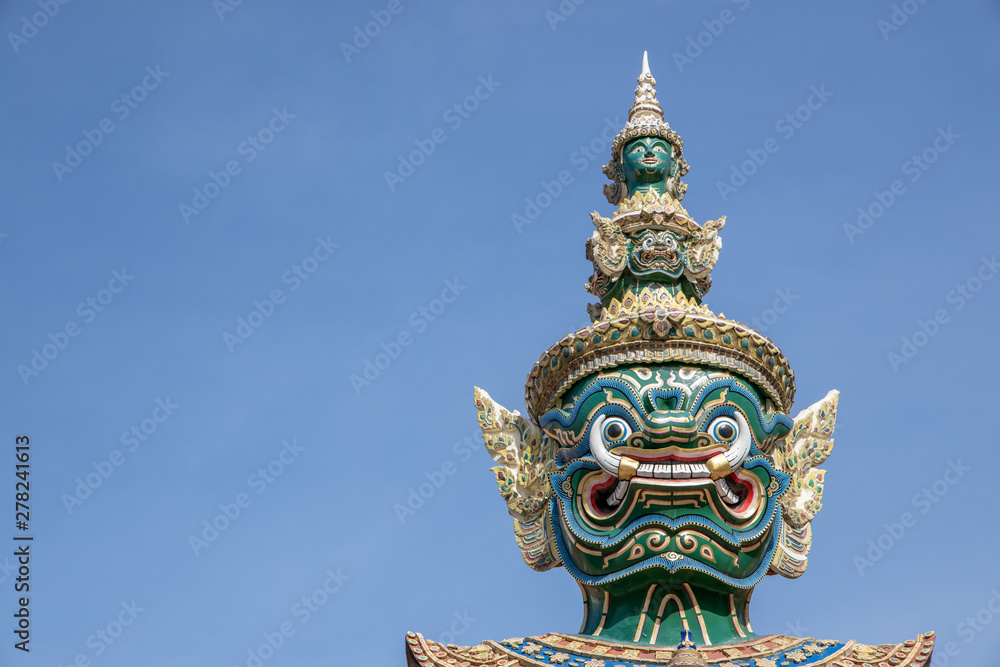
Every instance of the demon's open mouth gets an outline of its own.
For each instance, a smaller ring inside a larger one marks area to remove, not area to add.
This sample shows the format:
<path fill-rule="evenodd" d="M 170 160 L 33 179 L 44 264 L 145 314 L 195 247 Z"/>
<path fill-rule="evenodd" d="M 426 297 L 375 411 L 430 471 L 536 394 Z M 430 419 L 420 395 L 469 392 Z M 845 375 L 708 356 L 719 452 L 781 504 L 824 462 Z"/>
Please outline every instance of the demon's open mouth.
<path fill-rule="evenodd" d="M 754 517 L 758 510 L 764 486 L 757 475 L 742 469 L 713 481 L 704 462 L 685 463 L 664 461 L 659 463 L 641 464 L 635 476 L 629 480 L 619 480 L 602 471 L 594 471 L 581 479 L 579 485 L 579 508 L 591 519 L 604 523 L 628 516 L 636 509 L 643 510 L 656 508 L 661 511 L 672 506 L 689 509 L 714 504 L 723 514 L 740 523 Z M 644 475 L 643 465 L 648 465 L 652 475 Z"/>
<path fill-rule="evenodd" d="M 718 571 L 727 576 L 742 577 L 766 558 L 776 506 L 772 488 L 778 482 L 765 458 L 754 456 L 746 465 L 715 481 L 708 476 L 670 478 L 634 476 L 628 481 L 624 498 L 615 506 L 607 502 L 621 481 L 589 460 L 578 460 L 557 478 L 561 529 L 574 554 L 573 564 L 586 576 L 638 566 L 647 561 L 649 566 L 666 566 L 668 561 L 680 567 Z M 655 476 L 657 466 L 668 466 L 672 473 L 678 465 L 697 465 L 666 459 L 652 463 Z M 720 490 L 719 480 L 724 482 L 729 494 Z"/>
<path fill-rule="evenodd" d="M 625 497 L 632 482 L 641 483 L 653 487 L 662 486 L 669 490 L 690 485 L 691 481 L 698 487 L 704 482 L 712 482 L 712 474 L 708 464 L 711 457 L 705 458 L 703 453 L 699 459 L 667 458 L 644 462 L 638 459 L 634 477 L 630 479 L 620 479 L 614 484 L 610 483 L 595 492 L 594 503 L 596 507 L 604 507 L 609 512 L 619 505 Z M 719 497 L 728 507 L 737 511 L 751 493 L 752 486 L 730 473 L 713 481 Z"/>
<path fill-rule="evenodd" d="M 751 444 L 750 430 L 743 415 L 734 414 L 732 418 L 724 417 L 714 423 L 725 442 L 689 449 L 674 447 L 646 450 L 625 446 L 608 449 L 608 441 L 626 443 L 627 425 L 620 419 L 607 420 L 604 414 L 595 419 L 590 435 L 590 449 L 595 461 L 609 476 L 592 493 L 590 505 L 602 513 L 609 514 L 623 502 L 633 484 L 650 489 L 651 493 L 663 492 L 668 494 L 692 486 L 712 485 L 720 501 L 735 514 L 742 514 L 749 500 L 754 500 L 753 484 L 736 473 L 750 452 Z"/>

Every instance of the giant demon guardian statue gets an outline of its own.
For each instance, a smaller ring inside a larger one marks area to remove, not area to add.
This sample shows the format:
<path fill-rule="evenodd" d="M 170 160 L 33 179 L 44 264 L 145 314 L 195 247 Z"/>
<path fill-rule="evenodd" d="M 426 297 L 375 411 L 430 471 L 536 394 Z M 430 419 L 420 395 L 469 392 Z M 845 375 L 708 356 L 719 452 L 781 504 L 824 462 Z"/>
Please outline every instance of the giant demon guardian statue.
<path fill-rule="evenodd" d="M 628 122 L 613 142 L 604 194 L 617 209 L 609 219 L 592 212 L 595 229 L 585 248 L 594 270 L 586 288 L 601 301 L 589 308 L 593 324 L 561 339 L 544 353 L 528 375 L 525 394 L 528 417 L 507 411 L 477 387 L 475 403 L 499 489 L 514 519 L 514 534 L 528 566 L 540 571 L 562 566 L 578 581 L 584 598 L 583 623 L 577 635 L 557 633 L 463 647 L 444 646 L 409 632 L 406 638 L 409 665 L 468 666 L 563 665 L 573 667 L 618 667 L 648 665 L 713 665 L 759 667 L 891 665 L 895 667 L 927 665 L 933 645 L 933 632 L 899 644 L 875 646 L 753 633 L 748 609 L 753 588 L 769 573 L 795 579 L 805 571 L 811 543 L 811 522 L 821 506 L 825 472 L 817 467 L 831 454 L 838 395 L 835 391 L 791 418 L 795 377 L 781 351 L 765 336 L 703 305 L 720 249 L 724 218 L 698 225 L 681 205 L 688 168 L 679 135 L 665 122 L 645 56 Z"/>

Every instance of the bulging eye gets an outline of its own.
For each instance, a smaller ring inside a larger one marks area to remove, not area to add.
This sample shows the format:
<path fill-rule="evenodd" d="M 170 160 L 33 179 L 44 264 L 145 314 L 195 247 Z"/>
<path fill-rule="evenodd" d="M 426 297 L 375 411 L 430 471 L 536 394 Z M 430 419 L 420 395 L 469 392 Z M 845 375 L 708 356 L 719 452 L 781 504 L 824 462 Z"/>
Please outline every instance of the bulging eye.
<path fill-rule="evenodd" d="M 719 443 L 729 443 L 734 441 L 739 434 L 739 425 L 733 418 L 722 416 L 713 420 L 706 431 Z"/>
<path fill-rule="evenodd" d="M 602 427 L 602 434 L 604 441 L 608 444 L 616 444 L 625 440 L 632 432 L 630 427 L 627 422 L 619 418 L 612 417 L 607 419 Z"/>

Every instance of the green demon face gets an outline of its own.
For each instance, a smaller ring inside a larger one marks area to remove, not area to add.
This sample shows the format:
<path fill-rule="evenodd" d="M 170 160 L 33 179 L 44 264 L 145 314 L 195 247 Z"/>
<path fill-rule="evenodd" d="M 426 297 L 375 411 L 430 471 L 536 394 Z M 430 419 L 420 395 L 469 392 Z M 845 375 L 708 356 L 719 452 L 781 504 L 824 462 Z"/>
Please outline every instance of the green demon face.
<path fill-rule="evenodd" d="M 684 267 L 683 248 L 674 234 L 668 231 L 658 231 L 646 229 L 630 237 L 628 243 L 627 265 L 630 272 L 636 276 L 649 277 L 662 279 L 679 277 Z"/>
<path fill-rule="evenodd" d="M 687 582 L 720 591 L 750 589 L 764 576 L 776 546 L 780 517 L 778 499 L 790 482 L 762 453 L 790 431 L 791 420 L 769 408 L 752 385 L 737 376 L 707 368 L 665 364 L 656 366 L 622 368 L 580 381 L 564 396 L 562 407 L 543 414 L 539 425 L 560 444 L 559 457 L 564 471 L 549 478 L 555 494 L 551 502 L 552 521 L 564 565 L 583 585 L 600 587 L 631 582 L 646 585 L 653 580 L 678 585 Z"/>
<path fill-rule="evenodd" d="M 662 194 L 666 179 L 671 175 L 672 157 L 672 150 L 670 144 L 664 139 L 657 137 L 640 137 L 626 144 L 622 151 L 622 159 L 623 175 L 630 194 L 645 189 L 637 186 L 659 184 L 658 191 Z"/>

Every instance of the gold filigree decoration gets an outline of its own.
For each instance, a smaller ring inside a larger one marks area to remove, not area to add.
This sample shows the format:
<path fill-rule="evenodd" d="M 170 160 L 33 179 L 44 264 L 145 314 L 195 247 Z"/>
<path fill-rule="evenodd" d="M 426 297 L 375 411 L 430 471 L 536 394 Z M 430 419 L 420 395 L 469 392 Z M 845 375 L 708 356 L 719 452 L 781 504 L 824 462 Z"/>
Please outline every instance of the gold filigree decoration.
<path fill-rule="evenodd" d="M 795 663 L 801 663 L 806 661 L 807 657 L 806 653 L 801 650 L 795 650 L 785 654 L 785 658 L 789 661 Z"/>
<path fill-rule="evenodd" d="M 783 514 L 782 535 L 771 564 L 771 570 L 789 578 L 796 578 L 805 571 L 812 538 L 810 523 L 822 507 L 822 497 L 825 471 L 816 467 L 824 462 L 831 452 L 834 444 L 833 436 L 838 404 L 839 392 L 831 390 L 822 400 L 800 412 L 793 421 L 792 429 L 786 437 L 776 443 L 770 452 L 777 468 L 791 475 L 789 487 L 780 499 Z"/>
<path fill-rule="evenodd" d="M 688 243 L 686 253 L 686 268 L 692 276 L 698 278 L 707 277 L 714 267 L 718 259 L 722 244 L 721 237 L 717 234 L 725 225 L 726 217 L 723 216 L 715 220 L 710 220 L 705 223 Z"/>
<path fill-rule="evenodd" d="M 469 667 L 523 667 L 548 664 L 597 665 L 617 662 L 668 667 L 678 661 L 684 665 L 700 664 L 721 667 L 755 664 L 759 667 L 794 667 L 799 664 L 833 667 L 859 667 L 863 665 L 893 665 L 897 667 L 927 667 L 934 644 L 934 633 L 928 633 L 902 643 L 870 646 L 849 641 L 827 656 L 820 658 L 819 654 L 841 642 L 772 635 L 721 646 L 706 646 L 696 649 L 674 651 L 658 647 L 643 647 L 555 633 L 537 637 L 515 638 L 501 642 L 485 641 L 475 646 L 444 645 L 426 639 L 417 633 L 408 632 L 406 642 L 411 658 L 425 667 L 444 667 L 462 665 Z"/>
<path fill-rule="evenodd" d="M 654 191 L 644 193 L 637 193 L 620 203 L 610 220 L 621 228 L 624 233 L 630 233 L 639 229 L 648 227 L 664 229 L 673 232 L 680 238 L 692 238 L 701 228 L 690 216 L 680 202 L 668 192 L 660 194 Z M 590 215 L 595 217 L 596 212 Z"/>
<path fill-rule="evenodd" d="M 697 303 L 680 292 L 674 293 L 660 285 L 653 284 L 642 288 L 637 292 L 631 289 L 622 294 L 621 299 L 613 298 L 601 311 L 595 322 L 608 322 L 624 318 L 637 319 L 644 315 L 652 315 L 683 312 L 713 318 L 717 316 L 708 307 Z M 720 313 L 719 318 L 725 317 Z"/>
<path fill-rule="evenodd" d="M 545 352 L 529 373 L 525 387 L 525 403 L 530 414 L 536 418 L 558 403 L 561 396 L 577 379 L 624 364 L 656 364 L 678 361 L 688 364 L 707 365 L 723 371 L 735 372 L 761 388 L 781 412 L 786 412 L 794 399 L 794 376 L 783 354 L 769 339 L 737 322 L 726 319 L 722 313 L 714 314 L 707 308 L 660 285 L 650 284 L 637 293 L 627 292 L 601 310 L 593 324 L 563 338 Z"/>
<path fill-rule="evenodd" d="M 529 642 L 520 650 L 527 655 L 534 655 L 538 654 L 542 650 L 542 646 L 533 642 Z"/>
<path fill-rule="evenodd" d="M 646 229 L 665 230 L 674 234 L 683 247 L 684 273 L 692 283 L 710 284 L 710 274 L 718 259 L 722 244 L 719 234 L 725 224 L 725 216 L 699 225 L 692 219 L 678 200 L 669 193 L 659 194 L 652 191 L 645 194 L 638 193 L 621 203 L 611 218 L 605 218 L 595 211 L 590 214 L 596 229 L 591 239 L 587 240 L 587 258 L 594 262 L 596 270 L 614 281 L 619 278 L 626 265 L 626 246 L 629 236 Z"/>
<path fill-rule="evenodd" d="M 553 494 L 548 475 L 556 470 L 556 444 L 533 423 L 515 411 L 511 412 L 496 402 L 483 390 L 477 387 L 474 391 L 477 416 L 488 452 L 499 465 L 492 468 L 500 492 L 514 521 L 515 538 L 527 564 L 535 570 L 544 571 L 562 564 L 555 542 L 555 536 L 545 511 L 549 499 Z"/>
<path fill-rule="evenodd" d="M 619 278 L 627 263 L 627 241 L 620 226 L 601 216 L 595 211 L 590 214 L 596 230 L 587 244 L 587 258 L 592 260 L 599 271 L 614 280 Z"/>

